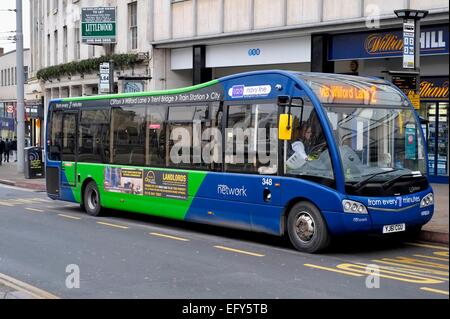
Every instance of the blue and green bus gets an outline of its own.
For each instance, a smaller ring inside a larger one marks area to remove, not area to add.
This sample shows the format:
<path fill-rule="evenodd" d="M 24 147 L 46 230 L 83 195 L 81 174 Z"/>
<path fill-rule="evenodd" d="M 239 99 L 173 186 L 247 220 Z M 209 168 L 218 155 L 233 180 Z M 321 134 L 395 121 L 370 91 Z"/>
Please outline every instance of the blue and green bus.
<path fill-rule="evenodd" d="M 427 179 L 426 153 L 423 134 L 417 114 L 405 95 L 390 83 L 381 79 L 346 75 L 290 72 L 274 70 L 236 74 L 195 86 L 175 90 L 57 99 L 51 100 L 47 119 L 46 172 L 48 196 L 53 199 L 79 203 L 89 215 L 99 216 L 105 208 L 153 215 L 194 222 L 226 226 L 289 237 L 294 247 L 303 252 L 317 252 L 326 248 L 333 236 L 354 233 L 370 233 L 417 232 L 432 218 L 434 207 L 433 192 Z"/>

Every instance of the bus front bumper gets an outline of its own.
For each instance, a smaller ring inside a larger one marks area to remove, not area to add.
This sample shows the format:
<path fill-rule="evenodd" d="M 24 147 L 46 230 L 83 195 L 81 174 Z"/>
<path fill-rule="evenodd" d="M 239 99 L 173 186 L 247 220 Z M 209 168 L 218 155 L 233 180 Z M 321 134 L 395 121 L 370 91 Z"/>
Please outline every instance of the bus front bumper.
<path fill-rule="evenodd" d="M 324 211 L 323 213 L 327 223 L 328 229 L 332 235 L 336 235 L 359 232 L 374 233 L 383 234 L 383 227 L 389 225 L 405 224 L 405 230 L 407 231 L 412 228 L 416 228 L 425 224 L 431 220 L 434 210 L 434 205 L 431 206 L 420 208 L 416 206 L 400 211 L 378 210 L 369 209 L 367 214 L 357 214 L 338 212 Z"/>

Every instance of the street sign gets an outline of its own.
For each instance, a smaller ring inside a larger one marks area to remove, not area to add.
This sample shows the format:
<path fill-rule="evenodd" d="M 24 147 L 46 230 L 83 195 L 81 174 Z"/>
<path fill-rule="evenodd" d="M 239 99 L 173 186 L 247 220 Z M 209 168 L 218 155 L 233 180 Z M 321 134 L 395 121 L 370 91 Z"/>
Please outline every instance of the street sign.
<path fill-rule="evenodd" d="M 393 75 L 392 78 L 392 83 L 402 90 L 404 92 L 408 92 L 411 90 L 416 90 L 417 88 L 417 75 L 413 74 L 414 75 Z"/>
<path fill-rule="evenodd" d="M 116 43 L 116 7 L 89 7 L 87 8 L 82 8 L 81 35 L 82 39 L 82 43 L 91 44 L 109 44 Z"/>
<path fill-rule="evenodd" d="M 110 80 L 111 66 L 109 62 L 105 62 L 100 64 L 99 77 L 100 75 L 99 86 L 99 94 L 106 94 L 110 93 Z"/>
<path fill-rule="evenodd" d="M 403 39 L 404 43 L 403 50 L 403 68 L 412 69 L 416 68 L 415 67 L 415 24 L 414 20 L 410 20 L 406 19 L 403 24 Z"/>
<path fill-rule="evenodd" d="M 12 105 L 8 105 L 6 110 L 8 114 L 9 113 L 11 114 L 14 113 L 14 106 Z"/>

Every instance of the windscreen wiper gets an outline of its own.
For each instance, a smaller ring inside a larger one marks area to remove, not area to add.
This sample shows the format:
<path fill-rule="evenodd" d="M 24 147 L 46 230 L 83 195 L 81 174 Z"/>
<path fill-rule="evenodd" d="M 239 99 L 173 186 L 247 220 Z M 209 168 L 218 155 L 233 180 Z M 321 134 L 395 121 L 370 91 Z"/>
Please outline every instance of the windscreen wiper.
<path fill-rule="evenodd" d="M 358 190 L 359 190 L 371 180 L 375 177 L 380 175 L 397 171 L 401 170 L 403 169 L 393 169 L 389 171 L 384 171 L 373 174 L 372 174 L 366 178 L 362 180 L 356 184 L 352 185 Z"/>
<path fill-rule="evenodd" d="M 382 184 L 382 188 L 386 190 L 387 189 L 388 189 L 398 180 L 405 177 L 417 177 L 421 176 L 421 175 L 410 173 L 406 173 L 398 176 L 396 176 L 391 179 L 387 181 Z"/>

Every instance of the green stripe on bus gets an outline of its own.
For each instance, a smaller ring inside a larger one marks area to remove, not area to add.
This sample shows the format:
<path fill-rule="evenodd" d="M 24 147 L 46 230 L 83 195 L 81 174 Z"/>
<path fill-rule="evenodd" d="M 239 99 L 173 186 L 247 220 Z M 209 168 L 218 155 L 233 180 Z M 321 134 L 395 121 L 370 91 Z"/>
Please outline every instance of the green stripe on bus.
<path fill-rule="evenodd" d="M 171 94 L 176 94 L 185 93 L 193 91 L 217 84 L 220 82 L 217 80 L 212 80 L 212 81 L 189 87 L 177 89 L 161 91 L 143 92 L 138 92 L 117 94 L 94 96 L 66 98 L 61 99 L 61 101 L 66 102 L 84 101 L 99 100 L 109 99 L 124 98 L 134 97 L 153 96 Z"/>
<path fill-rule="evenodd" d="M 104 171 L 106 166 L 127 168 L 129 167 L 118 165 L 97 164 L 87 163 L 77 163 L 77 173 L 81 178 L 81 183 L 77 183 L 77 186 L 73 188 L 73 195 L 77 202 L 81 203 L 81 187 L 86 178 L 92 178 L 97 184 L 100 194 L 101 201 L 103 207 L 146 214 L 183 220 L 189 209 L 207 173 L 206 171 L 195 171 L 164 168 L 138 167 L 130 167 L 130 169 L 152 169 L 170 172 L 183 172 L 188 173 L 188 196 L 186 200 L 157 197 L 141 195 L 135 195 L 117 192 L 105 191 L 104 186 Z"/>

